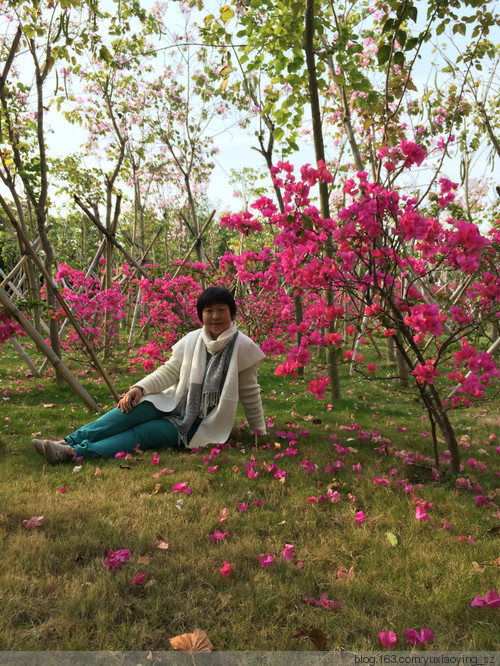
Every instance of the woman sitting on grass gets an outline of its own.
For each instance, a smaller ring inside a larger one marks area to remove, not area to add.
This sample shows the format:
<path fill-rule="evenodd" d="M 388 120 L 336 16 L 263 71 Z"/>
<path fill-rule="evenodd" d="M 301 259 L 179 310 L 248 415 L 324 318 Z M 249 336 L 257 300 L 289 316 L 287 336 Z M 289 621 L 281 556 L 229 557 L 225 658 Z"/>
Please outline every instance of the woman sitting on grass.
<path fill-rule="evenodd" d="M 188 334 L 173 346 L 170 360 L 128 390 L 118 402 L 118 406 L 95 421 L 80 428 L 60 441 L 34 439 L 31 444 L 52 464 L 79 458 L 110 457 L 121 451 L 130 453 L 139 446 L 141 450 L 185 446 L 190 448 L 226 442 L 233 427 L 239 398 L 244 409 L 252 433 L 266 433 L 259 385 L 257 381 L 257 370 L 265 355 L 251 339 L 237 330 L 234 320 L 236 305 L 232 294 L 223 287 L 209 287 L 197 299 L 197 314 L 204 327 Z"/>

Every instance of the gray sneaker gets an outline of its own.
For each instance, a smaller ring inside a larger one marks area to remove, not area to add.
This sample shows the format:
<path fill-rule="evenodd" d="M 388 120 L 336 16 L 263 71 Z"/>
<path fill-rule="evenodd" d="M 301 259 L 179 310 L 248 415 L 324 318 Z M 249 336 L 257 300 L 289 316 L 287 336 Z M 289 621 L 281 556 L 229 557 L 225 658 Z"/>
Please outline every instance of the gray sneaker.
<path fill-rule="evenodd" d="M 53 465 L 65 461 L 72 460 L 74 456 L 74 449 L 69 445 L 51 440 L 42 440 L 42 444 L 43 454 L 48 462 Z"/>
<path fill-rule="evenodd" d="M 37 439 L 32 439 L 31 442 L 34 447 L 36 450 L 40 455 L 44 455 L 43 446 L 43 440 Z"/>

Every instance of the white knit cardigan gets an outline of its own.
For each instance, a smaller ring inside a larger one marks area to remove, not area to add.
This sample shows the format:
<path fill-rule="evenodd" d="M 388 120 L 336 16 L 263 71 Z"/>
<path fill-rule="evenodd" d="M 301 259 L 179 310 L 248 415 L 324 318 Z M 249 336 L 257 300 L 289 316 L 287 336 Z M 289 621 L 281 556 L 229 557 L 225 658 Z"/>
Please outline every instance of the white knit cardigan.
<path fill-rule="evenodd" d="M 257 370 L 265 355 L 253 341 L 240 331 L 237 337 L 218 405 L 200 424 L 189 444 L 189 448 L 204 446 L 214 443 L 223 443 L 228 439 L 234 424 L 239 399 L 241 402 L 251 431 L 265 434 L 266 430 L 259 386 L 257 382 Z M 199 344 L 205 346 L 202 335 L 203 327 L 188 334 L 172 347 L 172 356 L 164 365 L 134 385 L 143 389 L 144 394 L 141 401 L 151 401 L 160 411 L 171 412 L 178 405 L 184 394 L 189 381 L 192 362 Z"/>

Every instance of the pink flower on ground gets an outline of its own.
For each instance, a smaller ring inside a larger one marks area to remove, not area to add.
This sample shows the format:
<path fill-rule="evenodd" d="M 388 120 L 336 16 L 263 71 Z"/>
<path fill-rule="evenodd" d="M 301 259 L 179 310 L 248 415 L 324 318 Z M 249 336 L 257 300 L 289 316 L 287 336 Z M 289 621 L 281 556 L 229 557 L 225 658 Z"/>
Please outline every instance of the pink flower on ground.
<path fill-rule="evenodd" d="M 222 532 L 219 530 L 215 530 L 214 533 L 209 535 L 209 537 L 212 543 L 214 543 L 218 541 L 222 541 L 226 536 L 228 533 L 228 531 L 224 532 Z"/>
<path fill-rule="evenodd" d="M 223 565 L 219 570 L 221 574 L 221 575 L 226 577 L 231 575 L 231 569 L 234 565 L 234 563 L 228 563 L 227 561 L 223 560 Z"/>
<path fill-rule="evenodd" d="M 281 553 L 281 557 L 287 560 L 288 561 L 292 561 L 294 557 L 294 550 L 295 546 L 290 544 L 285 544 L 285 548 L 284 549 Z"/>
<path fill-rule="evenodd" d="M 147 573 L 143 573 L 137 572 L 134 578 L 131 582 L 132 585 L 136 585 L 138 586 L 143 585 L 148 574 Z"/>
<path fill-rule="evenodd" d="M 121 565 L 129 560 L 131 556 L 131 551 L 127 549 L 121 549 L 116 551 L 109 550 L 107 557 L 105 561 L 104 568 L 105 568 L 111 571 L 117 571 Z"/>
<path fill-rule="evenodd" d="M 340 493 L 337 490 L 333 491 L 331 488 L 327 490 L 327 496 L 333 504 L 334 503 L 339 502 L 341 499 Z"/>
<path fill-rule="evenodd" d="M 253 501 L 252 504 L 253 506 L 262 507 L 263 503 L 262 500 L 255 500 L 257 501 Z"/>
<path fill-rule="evenodd" d="M 391 649 L 396 646 L 397 641 L 397 637 L 394 631 L 387 632 L 379 632 L 379 636 L 383 647 L 387 649 Z"/>
<path fill-rule="evenodd" d="M 265 553 L 265 554 L 258 556 L 258 558 L 261 563 L 262 568 L 266 568 L 272 564 L 274 560 L 273 556 L 269 553 Z"/>
<path fill-rule="evenodd" d="M 242 504 L 238 504 L 237 507 L 240 512 L 244 512 L 247 511 L 248 507 L 248 503 L 240 503 Z"/>
<path fill-rule="evenodd" d="M 155 465 L 159 464 L 160 460 L 160 458 L 157 453 L 154 453 L 152 457 L 151 464 L 151 465 Z"/>
<path fill-rule="evenodd" d="M 432 641 L 434 638 L 434 632 L 427 628 L 422 628 L 419 634 L 415 629 L 407 629 L 405 633 L 406 633 L 406 637 L 410 645 L 414 646 L 417 642 L 422 644 L 428 642 Z"/>
<path fill-rule="evenodd" d="M 361 526 L 367 518 L 366 514 L 362 511 L 357 511 L 355 517 L 355 521 Z"/>
<path fill-rule="evenodd" d="M 388 479 L 384 478 L 373 478 L 373 483 L 378 484 L 389 486 L 390 485 L 390 481 Z"/>
<path fill-rule="evenodd" d="M 302 599 L 303 602 L 316 606 L 320 606 L 329 610 L 333 608 L 338 609 L 336 610 L 341 610 L 340 602 L 336 601 L 330 600 L 329 601 L 327 592 L 320 595 L 319 600 L 315 600 L 304 597 Z"/>
<path fill-rule="evenodd" d="M 451 530 L 451 525 L 449 524 L 445 521 L 443 521 L 442 529 L 445 530 Z"/>
<path fill-rule="evenodd" d="M 126 456 L 126 452 L 122 451 L 118 451 L 114 456 L 115 459 L 119 459 Z"/>
<path fill-rule="evenodd" d="M 485 606 L 489 608 L 500 607 L 500 596 L 496 590 L 491 590 L 487 592 L 484 598 L 479 595 L 475 597 L 473 601 L 471 602 L 471 606 L 476 606 L 483 607 Z"/>
<path fill-rule="evenodd" d="M 35 529 L 43 525 L 44 520 L 44 516 L 36 516 L 23 521 L 23 525 L 26 529 L 30 531 Z"/>
<path fill-rule="evenodd" d="M 427 516 L 425 507 L 419 506 L 417 506 L 416 509 L 416 516 L 415 514 L 416 519 L 420 522 L 423 520 L 430 520 L 430 516 Z"/>
<path fill-rule="evenodd" d="M 189 495 L 192 492 L 190 488 L 187 487 L 187 482 L 179 482 L 181 483 L 177 483 L 172 486 L 172 490 L 174 493 L 178 493 L 182 492 Z"/>
<path fill-rule="evenodd" d="M 61 487 L 58 492 L 61 494 L 63 494 L 67 492 L 67 488 Z"/>

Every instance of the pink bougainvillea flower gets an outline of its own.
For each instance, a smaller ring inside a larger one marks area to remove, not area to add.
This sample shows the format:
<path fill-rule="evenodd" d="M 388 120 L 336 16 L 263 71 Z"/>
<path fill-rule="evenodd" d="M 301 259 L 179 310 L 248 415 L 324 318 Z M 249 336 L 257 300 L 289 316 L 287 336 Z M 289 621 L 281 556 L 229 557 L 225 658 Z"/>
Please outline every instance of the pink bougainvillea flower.
<path fill-rule="evenodd" d="M 256 500 L 252 502 L 252 505 L 258 507 L 262 507 L 263 504 L 262 500 Z"/>
<path fill-rule="evenodd" d="M 137 572 L 134 577 L 134 578 L 131 582 L 132 585 L 136 585 L 138 586 L 143 585 L 148 574 L 147 573 L 143 573 Z"/>
<path fill-rule="evenodd" d="M 390 481 L 388 479 L 384 478 L 380 478 L 376 477 L 377 478 L 373 478 L 373 483 L 378 484 L 389 486 L 390 485 Z"/>
<path fill-rule="evenodd" d="M 451 530 L 451 525 L 449 524 L 445 521 L 443 521 L 442 529 L 445 530 Z"/>
<path fill-rule="evenodd" d="M 27 530 L 31 531 L 36 529 L 37 528 L 42 526 L 44 522 L 44 516 L 36 516 L 23 521 L 23 525 Z"/>
<path fill-rule="evenodd" d="M 265 553 L 265 554 L 258 556 L 258 558 L 261 563 L 262 568 L 266 568 L 271 565 L 274 561 L 274 560 L 273 556 L 269 553 Z"/>
<path fill-rule="evenodd" d="M 309 496 L 308 498 L 308 502 L 311 503 L 315 503 L 317 500 L 316 496 Z"/>
<path fill-rule="evenodd" d="M 376 372 L 377 367 L 376 366 L 374 363 L 368 363 L 367 366 L 367 371 L 370 372 Z"/>
<path fill-rule="evenodd" d="M 475 597 L 473 601 L 471 602 L 471 606 L 487 607 L 490 608 L 496 607 L 500 607 L 500 596 L 496 590 L 491 590 L 486 593 L 484 598 L 479 595 Z"/>
<path fill-rule="evenodd" d="M 474 538 L 470 535 L 468 537 L 466 536 L 459 536 L 458 539 L 459 542 L 462 541 L 468 540 L 470 544 L 475 544 L 476 542 Z"/>
<path fill-rule="evenodd" d="M 315 600 L 304 597 L 302 599 L 303 602 L 316 606 L 320 606 L 329 610 L 333 609 L 341 610 L 341 604 L 337 601 L 329 600 L 327 592 L 320 595 L 319 600 Z"/>
<path fill-rule="evenodd" d="M 156 452 L 152 455 L 151 465 L 155 465 L 159 464 L 160 460 L 160 458 Z"/>
<path fill-rule="evenodd" d="M 107 557 L 105 561 L 104 568 L 105 568 L 111 571 L 116 571 L 120 568 L 121 564 L 126 562 L 130 559 L 131 555 L 131 551 L 127 549 L 121 549 L 116 551 L 109 550 Z"/>
<path fill-rule="evenodd" d="M 306 472 L 310 473 L 314 472 L 315 468 L 313 463 L 307 460 L 303 460 L 300 464 L 300 466 L 304 468 L 306 471 Z"/>
<path fill-rule="evenodd" d="M 284 549 L 281 553 L 281 557 L 287 560 L 288 561 L 292 561 L 294 557 L 294 550 L 295 546 L 290 544 L 285 544 L 285 548 Z"/>
<path fill-rule="evenodd" d="M 190 488 L 187 487 L 187 482 L 179 482 L 181 483 L 177 483 L 172 486 L 172 491 L 175 493 L 181 493 L 181 492 L 189 495 L 192 492 Z"/>
<path fill-rule="evenodd" d="M 240 503 L 242 504 L 238 504 L 237 507 L 240 512 L 244 512 L 247 511 L 248 507 L 248 503 Z"/>
<path fill-rule="evenodd" d="M 115 459 L 119 459 L 126 456 L 126 452 L 124 451 L 118 451 L 114 456 Z"/>
<path fill-rule="evenodd" d="M 405 633 L 406 633 L 406 637 L 409 643 L 413 646 L 417 643 L 424 644 L 422 643 L 431 642 L 434 638 L 434 632 L 427 628 L 422 628 L 419 634 L 415 629 L 407 629 Z"/>
<path fill-rule="evenodd" d="M 419 506 L 417 506 L 416 509 L 416 516 L 415 514 L 416 519 L 420 522 L 423 520 L 430 520 L 430 516 L 427 516 L 425 507 Z"/>
<path fill-rule="evenodd" d="M 327 496 L 333 504 L 334 503 L 338 502 L 342 499 L 339 492 L 335 490 L 335 491 L 330 488 L 327 491 Z"/>
<path fill-rule="evenodd" d="M 228 531 L 224 532 L 222 532 L 219 530 L 215 530 L 214 533 L 209 535 L 209 537 L 212 543 L 214 543 L 218 541 L 222 541 L 226 536 L 228 533 Z"/>
<path fill-rule="evenodd" d="M 67 492 L 67 488 L 63 487 L 61 487 L 58 492 L 61 494 L 65 494 Z"/>
<path fill-rule="evenodd" d="M 214 465 L 216 466 L 211 466 L 207 467 L 207 472 L 211 474 L 214 474 L 218 468 L 218 465 Z"/>
<path fill-rule="evenodd" d="M 223 565 L 219 570 L 221 574 L 221 575 L 226 577 L 231 575 L 231 569 L 234 565 L 234 563 L 228 563 L 227 561 L 223 560 Z"/>
<path fill-rule="evenodd" d="M 367 518 L 366 514 L 362 511 L 357 511 L 355 517 L 355 521 L 361 526 Z"/>
<path fill-rule="evenodd" d="M 391 649 L 396 646 L 397 641 L 397 637 L 394 631 L 387 632 L 379 632 L 379 636 L 383 647 L 387 649 Z"/>

